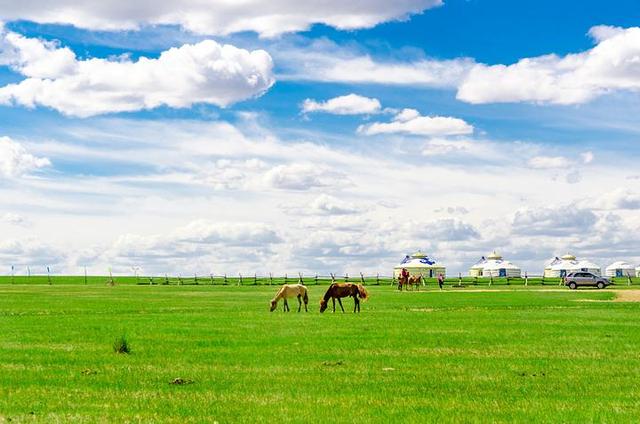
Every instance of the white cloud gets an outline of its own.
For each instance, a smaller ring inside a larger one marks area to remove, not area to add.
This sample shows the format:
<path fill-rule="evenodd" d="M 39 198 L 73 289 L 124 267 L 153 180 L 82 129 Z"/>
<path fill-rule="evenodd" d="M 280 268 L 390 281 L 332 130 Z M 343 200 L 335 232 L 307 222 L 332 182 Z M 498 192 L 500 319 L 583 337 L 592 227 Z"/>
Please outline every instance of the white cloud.
<path fill-rule="evenodd" d="M 0 176 L 8 178 L 18 177 L 29 173 L 41 168 L 51 165 L 50 159 L 37 157 L 28 152 L 22 145 L 8 137 L 0 137 Z"/>
<path fill-rule="evenodd" d="M 379 113 L 381 109 L 381 105 L 378 99 L 365 97 L 353 93 L 343 96 L 336 97 L 321 103 L 311 99 L 306 99 L 302 105 L 302 112 L 306 113 L 315 112 L 323 112 L 340 115 L 374 114 Z"/>
<path fill-rule="evenodd" d="M 475 104 L 501 102 L 526 102 L 564 104 L 577 104 L 584 103 L 605 93 L 616 90 L 625 90 L 636 91 L 640 89 L 640 28 L 636 27 L 624 29 L 605 27 L 593 27 L 590 33 L 596 41 L 596 46 L 587 51 L 564 56 L 550 55 L 522 59 L 511 65 L 490 65 L 476 64 L 458 88 L 457 99 Z"/>
<path fill-rule="evenodd" d="M 588 151 L 581 153 L 581 155 L 580 155 L 584 164 L 588 164 L 592 163 L 595 157 L 595 156 L 592 151 Z"/>
<path fill-rule="evenodd" d="M 52 108 L 68 115 L 85 117 L 112 112 L 122 112 L 149 109 L 164 105 L 176 108 L 189 107 L 196 103 L 208 103 L 224 107 L 236 102 L 263 94 L 274 83 L 272 58 L 263 50 L 249 51 L 207 40 L 194 44 L 188 44 L 162 52 L 156 60 L 142 57 L 134 61 L 126 57 L 115 59 L 92 58 L 79 61 L 68 48 L 61 48 L 54 43 L 29 38 L 10 32 L 0 34 L 0 64 L 8 65 L 27 78 L 19 82 L 0 87 L 0 104 L 16 104 L 28 107 L 43 106 Z"/>
<path fill-rule="evenodd" d="M 597 216 L 590 209 L 582 208 L 576 205 L 567 205 L 559 207 L 522 208 L 515 212 L 512 224 L 513 231 L 517 234 L 532 236 L 542 235 L 549 236 L 566 236 L 570 235 L 578 237 L 587 237 L 598 220 Z"/>
<path fill-rule="evenodd" d="M 328 170 L 323 166 L 301 163 L 294 163 L 286 165 L 280 165 L 276 166 L 264 174 L 264 180 L 268 186 L 279 189 L 292 190 L 306 190 L 334 185 L 338 182 L 342 174 L 338 172 Z"/>
<path fill-rule="evenodd" d="M 634 191 L 624 188 L 616 188 L 600 197 L 596 202 L 597 205 L 604 209 L 617 209 L 636 210 L 640 209 L 640 194 Z"/>
<path fill-rule="evenodd" d="M 13 213 L 6 213 L 2 215 L 0 215 L 0 222 L 3 222 L 8 223 L 14 225 L 22 225 L 26 223 L 26 218 L 21 215 Z"/>
<path fill-rule="evenodd" d="M 311 208 L 316 212 L 329 215 L 341 215 L 354 214 L 359 212 L 359 208 L 350 202 L 338 199 L 338 198 L 325 194 L 321 194 L 311 202 Z"/>
<path fill-rule="evenodd" d="M 367 135 L 390 134 L 395 133 L 422 136 L 441 136 L 464 135 L 473 133 L 473 126 L 458 118 L 437 116 L 421 116 L 417 110 L 411 109 L 404 109 L 393 118 L 392 122 L 386 123 L 374 123 L 362 125 L 358 128 L 358 133 Z"/>
<path fill-rule="evenodd" d="M 474 60 L 463 58 L 450 60 L 420 59 L 408 61 L 380 60 L 353 48 L 341 46 L 323 39 L 301 46 L 282 45 L 272 51 L 279 68 L 278 78 L 282 80 L 295 80 L 352 83 L 364 83 L 421 86 L 445 88 L 455 88 L 466 75 L 468 71 L 474 64 Z"/>
<path fill-rule="evenodd" d="M 565 157 L 559 156 L 537 156 L 532 158 L 528 161 L 528 165 L 532 168 L 537 169 L 562 169 L 571 165 L 571 161 Z"/>
<path fill-rule="evenodd" d="M 70 24 L 81 28 L 109 30 L 135 29 L 142 25 L 180 25 L 188 30 L 203 34 L 226 34 L 244 31 L 255 31 L 264 36 L 272 36 L 287 32 L 304 30 L 314 23 L 322 23 L 340 29 L 370 28 L 382 22 L 404 19 L 411 15 L 442 4 L 442 0 L 402 0 L 391 2 L 384 0 L 369 0 L 365 2 L 347 2 L 335 0 L 309 0 L 305 1 L 275 0 L 267 2 L 260 0 L 248 0 L 240 2 L 221 0 L 166 0 L 150 2 L 134 2 L 122 0 L 104 0 L 100 2 L 79 2 L 72 0 L 57 0 L 54 8 L 47 0 L 29 0 L 20 2 L 0 3 L 0 20 L 27 20 L 43 23 Z"/>

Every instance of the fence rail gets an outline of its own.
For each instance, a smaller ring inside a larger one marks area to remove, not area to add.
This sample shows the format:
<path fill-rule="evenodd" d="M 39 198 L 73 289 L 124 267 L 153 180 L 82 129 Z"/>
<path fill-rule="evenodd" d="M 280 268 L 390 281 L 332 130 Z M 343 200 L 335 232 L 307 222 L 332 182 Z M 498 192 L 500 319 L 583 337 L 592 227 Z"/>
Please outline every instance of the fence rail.
<path fill-rule="evenodd" d="M 301 283 L 307 285 L 327 285 L 334 281 L 341 282 L 350 282 L 371 285 L 391 286 L 397 284 L 397 280 L 391 276 L 357 274 L 357 275 L 290 275 L 278 276 L 270 275 L 264 276 L 239 274 L 237 275 L 145 276 L 58 276 L 54 275 L 8 276 L 0 276 L 0 284 L 122 284 L 145 285 L 191 285 L 242 286 L 277 285 Z M 559 286 L 563 283 L 560 278 L 548 278 L 540 276 L 528 276 L 519 278 L 511 277 L 480 277 L 458 276 L 445 278 L 444 284 L 448 287 L 482 286 L 486 287 L 497 286 Z M 640 285 L 640 277 L 615 277 L 609 279 L 616 285 Z M 437 287 L 437 278 L 424 278 L 424 287 Z"/>

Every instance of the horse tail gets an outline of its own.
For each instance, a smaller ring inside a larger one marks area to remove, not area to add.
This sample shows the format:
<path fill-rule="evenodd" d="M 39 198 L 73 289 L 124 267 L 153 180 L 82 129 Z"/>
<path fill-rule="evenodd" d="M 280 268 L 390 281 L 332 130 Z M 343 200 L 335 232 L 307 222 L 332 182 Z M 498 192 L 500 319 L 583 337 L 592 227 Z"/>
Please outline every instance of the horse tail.
<path fill-rule="evenodd" d="M 357 287 L 359 296 L 364 300 L 367 300 L 369 297 L 368 293 L 364 286 L 362 284 L 358 284 Z"/>
<path fill-rule="evenodd" d="M 304 291 L 303 298 L 304 303 L 307 304 L 309 299 L 308 296 L 308 291 L 305 287 Z"/>

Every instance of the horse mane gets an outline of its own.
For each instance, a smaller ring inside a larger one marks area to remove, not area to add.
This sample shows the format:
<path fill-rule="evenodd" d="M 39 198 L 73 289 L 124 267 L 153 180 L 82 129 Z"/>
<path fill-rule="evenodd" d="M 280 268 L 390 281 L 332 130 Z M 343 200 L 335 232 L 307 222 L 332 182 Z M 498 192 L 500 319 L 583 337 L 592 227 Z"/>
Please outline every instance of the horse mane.
<path fill-rule="evenodd" d="M 336 285 L 336 283 L 332 283 L 329 287 L 325 293 L 323 297 L 324 302 L 328 302 L 328 301 L 331 296 L 334 289 Z"/>
<path fill-rule="evenodd" d="M 369 297 L 368 292 L 362 284 L 358 284 L 357 287 L 358 292 L 360 297 L 364 300 L 366 301 L 368 298 Z"/>

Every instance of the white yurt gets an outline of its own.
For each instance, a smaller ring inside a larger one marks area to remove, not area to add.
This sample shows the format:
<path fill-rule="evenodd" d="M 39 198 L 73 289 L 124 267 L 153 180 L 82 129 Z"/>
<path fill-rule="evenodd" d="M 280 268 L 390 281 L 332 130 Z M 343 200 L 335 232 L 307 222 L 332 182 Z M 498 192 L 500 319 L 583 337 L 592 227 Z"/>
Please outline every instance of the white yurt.
<path fill-rule="evenodd" d="M 608 277 L 634 277 L 636 273 L 635 267 L 629 263 L 624 261 L 617 261 L 607 267 L 604 274 Z"/>
<path fill-rule="evenodd" d="M 489 255 L 485 257 L 484 256 L 475 264 L 470 268 L 469 273 L 470 276 L 479 277 L 521 277 L 521 269 L 512 263 L 503 259 L 503 257 L 494 251 Z"/>
<path fill-rule="evenodd" d="M 639 265 L 636 269 L 636 277 L 640 277 L 640 267 Z"/>
<path fill-rule="evenodd" d="M 553 278 L 563 277 L 572 272 L 577 272 L 581 271 L 586 272 L 590 272 L 596 275 L 601 275 L 601 270 L 600 266 L 587 260 L 578 260 L 573 254 L 567 254 L 561 257 L 554 257 L 545 264 L 544 277 Z"/>
<path fill-rule="evenodd" d="M 398 278 L 403 268 L 406 268 L 410 275 L 421 275 L 427 278 L 434 278 L 441 273 L 446 276 L 446 267 L 442 264 L 422 252 L 419 251 L 410 255 L 406 255 L 400 264 L 394 267 L 394 277 Z"/>

